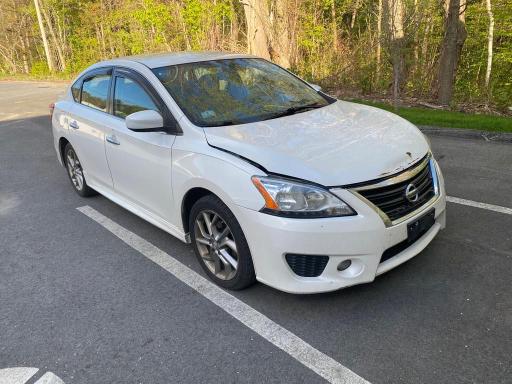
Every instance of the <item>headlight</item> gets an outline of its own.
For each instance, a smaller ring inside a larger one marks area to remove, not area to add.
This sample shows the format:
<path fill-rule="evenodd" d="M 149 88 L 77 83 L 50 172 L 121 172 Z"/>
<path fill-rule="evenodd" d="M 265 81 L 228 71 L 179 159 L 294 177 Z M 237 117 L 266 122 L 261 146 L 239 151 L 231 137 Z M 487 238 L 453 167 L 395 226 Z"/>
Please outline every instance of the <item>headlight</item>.
<path fill-rule="evenodd" d="M 334 217 L 355 215 L 356 213 L 350 206 L 327 190 L 318 186 L 277 178 L 253 176 L 252 181 L 265 200 L 265 205 L 261 212 L 282 216 L 297 218 L 317 218 Z"/>

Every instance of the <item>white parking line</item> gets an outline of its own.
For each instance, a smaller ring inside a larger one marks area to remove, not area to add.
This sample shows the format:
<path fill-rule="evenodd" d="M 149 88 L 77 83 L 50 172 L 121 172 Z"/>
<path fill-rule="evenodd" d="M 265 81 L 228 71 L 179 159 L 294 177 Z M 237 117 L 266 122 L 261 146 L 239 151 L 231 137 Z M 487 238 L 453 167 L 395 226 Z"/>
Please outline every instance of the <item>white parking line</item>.
<path fill-rule="evenodd" d="M 356 384 L 369 384 L 369 382 L 359 376 L 335 360 L 316 349 L 294 334 L 243 302 L 184 265 L 171 256 L 147 241 L 88 206 L 76 208 L 84 214 L 101 225 L 124 242 L 192 288 L 249 328 L 331 383 Z"/>
<path fill-rule="evenodd" d="M 42 377 L 37 380 L 34 384 L 64 384 L 64 382 L 57 376 L 51 372 L 47 371 Z"/>
<path fill-rule="evenodd" d="M 8 368 L 0 369 L 0 384 L 24 384 L 32 377 L 38 372 L 38 368 L 26 367 L 14 367 Z"/>
<path fill-rule="evenodd" d="M 0 384 L 25 384 L 30 381 L 33 377 L 39 370 L 38 368 L 28 367 L 13 367 L 11 368 L 0 369 Z M 34 384 L 64 384 L 64 381 L 48 370 L 44 375 L 39 378 Z"/>
<path fill-rule="evenodd" d="M 450 196 L 447 196 L 447 201 L 453 203 L 474 207 L 493 211 L 501 213 L 506 214 L 512 215 L 512 208 L 505 207 L 496 205 L 478 202 Z"/>

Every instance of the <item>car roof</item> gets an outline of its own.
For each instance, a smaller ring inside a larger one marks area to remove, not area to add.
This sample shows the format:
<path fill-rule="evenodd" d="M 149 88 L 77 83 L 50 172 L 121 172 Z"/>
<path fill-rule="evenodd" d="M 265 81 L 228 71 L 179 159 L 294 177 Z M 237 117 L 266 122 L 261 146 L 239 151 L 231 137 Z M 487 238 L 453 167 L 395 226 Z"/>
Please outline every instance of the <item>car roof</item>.
<path fill-rule="evenodd" d="M 225 59 L 244 58 L 256 58 L 256 56 L 246 54 L 242 54 L 225 52 L 194 52 L 184 51 L 182 52 L 172 52 L 153 54 L 136 55 L 123 57 L 116 59 L 109 60 L 103 63 L 113 64 L 114 65 L 119 62 L 131 61 L 140 63 L 152 69 L 155 68 L 179 64 L 204 61 Z"/>

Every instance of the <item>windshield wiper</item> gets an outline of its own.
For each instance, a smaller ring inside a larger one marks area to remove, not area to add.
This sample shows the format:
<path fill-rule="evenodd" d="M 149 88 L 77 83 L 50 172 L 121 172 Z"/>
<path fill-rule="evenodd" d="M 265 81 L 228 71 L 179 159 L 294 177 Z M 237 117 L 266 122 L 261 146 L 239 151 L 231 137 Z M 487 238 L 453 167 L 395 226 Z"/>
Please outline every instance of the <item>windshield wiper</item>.
<path fill-rule="evenodd" d="M 321 108 L 327 105 L 319 103 L 315 102 L 315 103 L 306 104 L 304 105 L 291 107 L 281 112 L 276 113 L 264 118 L 263 120 L 267 120 L 291 115 L 309 110 Z M 243 124 L 248 123 L 254 121 L 262 121 L 260 120 L 254 120 L 250 119 L 245 121 L 241 120 L 225 120 L 217 122 L 211 123 L 204 127 L 214 127 L 234 125 Z"/>
<path fill-rule="evenodd" d="M 226 120 L 217 122 L 204 126 L 204 127 L 208 128 L 209 127 L 216 127 L 233 125 L 240 124 L 240 122 L 238 122 L 231 120 Z"/>
<path fill-rule="evenodd" d="M 283 111 L 272 116 L 272 118 L 274 118 L 292 115 L 309 110 L 321 108 L 325 106 L 326 105 L 318 103 L 314 102 L 316 103 L 307 104 L 299 106 L 290 107 Z"/>

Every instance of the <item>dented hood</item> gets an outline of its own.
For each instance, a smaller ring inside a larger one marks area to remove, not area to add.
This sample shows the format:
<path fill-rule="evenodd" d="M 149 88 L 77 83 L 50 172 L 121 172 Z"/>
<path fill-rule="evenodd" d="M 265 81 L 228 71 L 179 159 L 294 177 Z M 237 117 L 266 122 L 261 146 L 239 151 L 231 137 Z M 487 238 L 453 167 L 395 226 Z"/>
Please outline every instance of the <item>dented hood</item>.
<path fill-rule="evenodd" d="M 389 112 L 364 105 L 340 101 L 319 109 L 284 117 L 253 123 L 221 127 L 204 128 L 208 144 L 232 152 L 259 164 L 269 172 L 307 180 L 327 186 L 339 186 L 367 181 L 393 174 L 406 168 L 423 157 L 429 151 L 429 146 L 423 134 L 411 123 Z"/>

